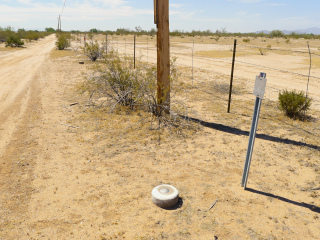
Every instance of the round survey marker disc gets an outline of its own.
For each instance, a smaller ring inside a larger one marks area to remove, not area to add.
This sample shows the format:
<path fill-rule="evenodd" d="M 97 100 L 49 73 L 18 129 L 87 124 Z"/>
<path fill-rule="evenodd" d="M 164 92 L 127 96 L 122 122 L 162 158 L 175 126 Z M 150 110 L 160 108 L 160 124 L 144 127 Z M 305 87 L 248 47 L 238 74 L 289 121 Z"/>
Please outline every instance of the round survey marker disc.
<path fill-rule="evenodd" d="M 179 191 L 174 187 L 170 185 L 165 184 L 155 187 L 152 191 L 152 199 L 153 203 L 162 208 L 170 208 L 174 206 L 178 203 L 179 197 Z"/>

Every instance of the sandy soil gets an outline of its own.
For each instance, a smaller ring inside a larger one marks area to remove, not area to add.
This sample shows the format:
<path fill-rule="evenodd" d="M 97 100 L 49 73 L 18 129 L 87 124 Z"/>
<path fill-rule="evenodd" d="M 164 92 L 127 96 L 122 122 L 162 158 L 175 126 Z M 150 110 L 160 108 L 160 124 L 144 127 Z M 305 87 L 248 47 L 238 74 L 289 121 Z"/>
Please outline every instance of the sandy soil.
<path fill-rule="evenodd" d="M 285 39 L 273 39 L 251 38 L 249 43 L 243 42 L 243 37 L 237 40 L 237 49 L 234 75 L 235 81 L 245 82 L 247 89 L 253 89 L 255 76 L 261 72 L 267 73 L 268 85 L 267 83 L 266 97 L 271 100 L 276 101 L 278 97 L 278 92 L 284 89 L 302 91 L 306 92 L 307 88 L 310 60 L 308 52 L 307 42 L 309 42 L 311 52 L 317 54 L 312 56 L 312 66 L 310 74 L 317 78 L 310 78 L 308 92 L 316 101 L 313 107 L 320 110 L 320 90 L 319 86 L 320 80 L 320 40 L 312 40 L 308 41 L 303 39 L 295 40 L 291 40 L 289 45 Z M 233 38 L 221 38 L 218 42 L 209 37 L 197 37 L 191 38 L 171 37 L 171 56 L 176 57 L 178 65 L 188 67 L 194 67 L 194 72 L 207 71 L 208 75 L 203 75 L 200 79 L 194 78 L 195 81 L 207 81 L 212 73 L 221 74 L 230 78 L 233 43 Z M 154 63 L 156 62 L 156 38 L 144 37 L 137 37 L 136 56 L 142 60 Z M 114 48 L 122 54 L 133 55 L 133 41 L 132 37 L 117 36 L 109 37 L 109 39 Z M 258 48 L 265 48 L 265 54 L 261 55 Z M 266 50 L 267 46 L 271 46 L 271 50 Z M 192 63 L 192 51 L 195 56 Z"/>
<path fill-rule="evenodd" d="M 262 109 L 247 190 L 240 187 L 254 101 L 251 91 L 254 77 L 261 69 L 249 69 L 245 66 L 237 68 L 237 73 L 231 114 L 226 114 L 229 63 L 214 61 L 213 57 L 222 59 L 218 56 L 203 57 L 205 50 L 209 55 L 218 47 L 207 44 L 208 39 L 197 39 L 199 48 L 196 52 L 194 79 L 190 79 L 192 62 L 187 54 L 191 48 L 190 39 L 172 39 L 172 51 L 178 55 L 177 63 L 182 75 L 180 81 L 185 83 L 187 89 L 177 94 L 177 98 L 183 99 L 189 114 L 202 121 L 196 131 L 185 130 L 182 135 L 161 132 L 159 145 L 159 134 L 134 114 L 108 114 L 102 109 L 94 109 L 86 107 L 86 97 L 78 94 L 74 88 L 90 71 L 91 62 L 77 50 L 80 43 L 74 42 L 68 51 L 58 51 L 54 49 L 55 36 L 51 36 L 29 45 L 25 49 L 14 51 L 0 51 L 0 172 L 0 239 L 260 239 L 320 239 L 320 175 L 320 139 L 319 110 L 316 103 L 309 113 L 314 117 L 307 123 L 287 119 L 276 107 L 273 94 L 267 94 Z M 164 210 L 157 207 L 151 202 L 151 190 L 161 183 L 173 184 L 180 192 L 180 206 L 172 210 Z M 268 74 L 269 90 L 277 91 L 283 87 L 305 89 L 305 79 L 291 82 L 277 80 L 277 75 Z M 285 55 L 277 55 L 286 69 L 305 72 L 304 59 Z M 283 67 L 274 63 L 273 54 L 262 56 L 251 52 L 249 61 L 273 67 Z M 141 59 L 150 62 L 155 60 L 155 53 L 141 41 Z M 313 82 L 309 92 L 315 100 L 319 100 L 319 85 Z M 115 40 L 112 45 L 124 54 L 131 49 L 119 40 L 118 47 Z M 295 48 L 304 47 L 305 41 L 292 44 Z M 319 67 L 314 69 L 313 75 L 319 76 Z M 216 205 L 209 211 L 210 206 L 218 199 Z M 83 66 L 79 64 L 79 60 L 86 62 Z M 230 43 L 233 39 L 225 39 Z"/>

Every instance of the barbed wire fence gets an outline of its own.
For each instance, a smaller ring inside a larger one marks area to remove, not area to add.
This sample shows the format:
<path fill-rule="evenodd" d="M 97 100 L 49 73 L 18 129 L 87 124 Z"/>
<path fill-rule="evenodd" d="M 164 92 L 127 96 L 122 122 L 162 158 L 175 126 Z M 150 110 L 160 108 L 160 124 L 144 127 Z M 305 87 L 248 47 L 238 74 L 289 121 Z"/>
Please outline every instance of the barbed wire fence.
<path fill-rule="evenodd" d="M 271 107 L 275 107 L 275 103 L 278 99 L 279 93 L 285 89 L 289 89 L 293 90 L 302 91 L 312 98 L 317 110 L 320 108 L 320 101 L 318 93 L 313 99 L 313 94 L 308 94 L 309 88 L 309 84 L 311 83 L 315 86 L 319 86 L 320 81 L 320 77 L 315 74 L 311 74 L 311 70 L 313 67 L 318 68 L 317 63 L 320 59 L 320 55 L 314 51 L 312 52 L 308 43 L 306 46 L 307 51 L 299 50 L 263 47 L 241 44 L 237 44 L 237 52 L 243 52 L 248 51 L 249 55 L 253 53 L 250 49 L 259 50 L 256 54 L 258 55 L 261 48 L 274 53 L 281 52 L 287 52 L 287 55 L 302 55 L 302 58 L 309 59 L 309 63 L 305 62 L 306 67 L 290 70 L 292 69 L 279 66 L 280 67 L 269 66 L 258 61 L 254 62 L 251 62 L 242 58 L 238 59 L 236 56 L 235 63 L 236 64 L 235 81 L 239 84 L 250 85 L 250 88 L 246 87 L 245 92 L 241 97 L 250 100 L 254 100 L 252 93 L 255 77 L 257 75 L 262 71 L 270 70 L 277 75 L 281 74 L 279 78 L 292 79 L 286 84 L 279 85 L 275 84 L 266 85 L 265 104 Z M 188 78 L 188 74 L 191 80 L 192 86 L 203 92 L 211 95 L 214 93 L 205 89 L 202 85 L 207 86 L 206 79 L 196 79 L 202 75 L 195 76 L 195 72 L 205 71 L 214 76 L 218 75 L 222 76 L 225 81 L 224 84 L 228 84 L 229 82 L 232 61 L 232 57 L 220 58 L 222 57 L 203 57 L 197 55 L 197 43 L 193 41 L 188 42 L 183 42 L 181 47 L 176 48 L 175 46 L 171 47 L 171 54 L 178 57 L 182 56 L 183 58 L 188 57 L 190 58 L 190 64 L 181 64 L 187 67 L 191 67 L 191 77 L 189 72 L 183 72 L 183 75 Z M 224 72 L 220 72 L 214 69 L 208 69 L 202 66 L 198 66 L 199 60 L 211 65 L 219 67 L 224 64 L 228 70 Z M 256 74 L 251 76 L 253 77 L 243 76 L 237 73 L 237 68 L 244 68 L 243 67 L 251 69 L 248 71 Z M 307 132 L 316 137 L 320 130 L 318 124 L 318 120 L 310 123 L 315 132 Z M 212 43 L 215 45 L 227 47 L 231 50 L 233 48 L 233 44 L 226 44 Z M 227 101 L 227 90 L 223 96 L 214 95 L 222 101 Z M 306 130 L 298 126 L 291 126 L 300 131 L 306 131 Z M 292 86 L 292 81 L 298 82 L 298 89 L 293 89 L 297 86 Z M 285 118 L 275 120 L 286 124 Z M 274 115 L 266 113 L 267 117 L 274 119 Z M 252 106 L 244 106 L 249 111 L 251 111 Z M 210 79 L 213 83 L 217 79 Z M 183 52 L 179 50 L 179 48 L 183 48 Z M 186 47 L 189 52 L 186 51 Z"/>
<path fill-rule="evenodd" d="M 237 50 L 235 61 L 235 71 L 234 78 L 236 84 L 241 84 L 248 85 L 245 93 L 243 97 L 251 99 L 250 94 L 254 84 L 255 78 L 261 71 L 267 72 L 267 76 L 276 73 L 277 75 L 281 74 L 279 78 L 290 79 L 299 82 L 299 86 L 303 86 L 305 81 L 305 87 L 302 89 L 294 89 L 299 91 L 303 91 L 313 99 L 313 103 L 318 109 L 320 106 L 320 97 L 313 98 L 313 94 L 309 94 L 309 84 L 318 85 L 320 82 L 320 76 L 310 74 L 313 67 L 314 59 L 320 60 L 320 55 L 315 51 L 311 51 L 307 44 L 304 50 L 287 49 L 255 46 L 247 44 L 237 44 Z M 190 41 L 173 42 L 170 52 L 172 57 L 183 58 L 183 61 L 177 62 L 178 66 L 191 68 L 191 73 L 187 72 L 182 72 L 185 78 L 190 78 L 193 87 L 203 84 L 204 80 L 198 79 L 197 72 L 206 71 L 210 74 L 223 76 L 228 82 L 224 82 L 226 85 L 229 81 L 232 61 L 232 57 L 217 57 L 213 56 L 205 57 L 196 53 L 203 50 L 203 44 L 214 46 L 221 51 L 231 52 L 233 48 L 233 44 L 227 44 L 214 42 L 210 43 L 198 43 L 194 39 Z M 137 36 L 136 41 L 136 45 L 134 45 L 134 36 L 111 35 L 109 44 L 120 54 L 131 57 L 138 53 L 137 55 L 140 60 L 149 63 L 156 63 L 157 56 L 156 36 Z M 288 52 L 284 55 L 301 55 L 305 58 L 309 58 L 309 67 L 305 67 L 296 71 L 284 67 L 264 64 L 258 60 L 254 61 L 250 60 L 250 54 L 259 55 L 260 49 L 273 53 L 282 52 L 282 53 Z M 281 91 L 287 88 L 293 90 L 290 81 L 286 87 L 283 83 L 282 86 L 275 84 L 267 85 L 265 97 L 266 101 L 276 101 L 278 96 Z M 237 73 L 239 68 L 244 68 L 248 73 L 243 76 Z M 238 58 L 237 53 L 244 53 L 248 54 L 249 58 Z M 211 65 L 211 68 L 207 68 L 203 65 Z M 223 71 L 218 70 L 222 65 Z M 269 74 L 267 70 L 273 71 Z M 197 45 L 200 46 L 197 50 Z"/>
<path fill-rule="evenodd" d="M 319 57 L 319 54 L 309 52 L 301 51 L 295 51 L 279 49 L 272 49 L 274 51 L 283 51 L 297 53 L 301 54 L 305 54 L 310 57 L 310 65 L 308 71 L 309 74 L 305 74 L 284 69 L 267 66 L 257 63 L 252 63 L 241 60 L 235 60 L 236 64 L 240 64 L 251 67 L 258 70 L 257 72 L 258 74 L 260 69 L 266 69 L 283 73 L 287 76 L 297 76 L 304 79 L 309 79 L 306 82 L 306 93 L 308 93 L 309 84 L 309 80 L 312 79 L 316 81 L 315 85 L 316 84 L 320 83 L 320 77 L 312 75 L 311 76 L 312 60 L 311 56 Z M 266 103 L 264 104 L 274 107 L 275 99 L 269 96 L 271 91 L 277 95 L 283 90 L 276 86 L 267 86 L 266 92 L 270 93 L 265 96 Z M 311 122 L 312 128 L 315 131 L 313 132 L 308 131 L 308 134 L 310 134 L 317 138 L 319 138 L 320 127 L 317 122 Z M 253 87 L 254 82 L 254 78 L 251 79 L 246 77 L 242 77 L 236 74 L 235 78 L 238 84 L 250 82 Z M 227 63 L 231 65 L 232 58 L 218 58 L 210 57 L 210 59 L 213 59 L 217 62 Z M 273 119 L 273 120 L 282 122 L 283 124 L 287 123 L 285 119 L 275 119 L 274 116 L 268 113 L 265 113 L 266 116 Z M 250 96 L 251 92 L 248 92 L 248 94 L 241 95 L 241 98 L 244 98 L 248 100 L 253 100 L 253 96 Z M 212 94 L 213 93 L 203 88 L 205 87 L 197 87 L 198 90 L 208 94 Z M 215 97 L 219 98 L 224 101 L 227 101 L 227 91 L 223 97 L 215 95 Z M 301 131 L 306 131 L 306 130 L 298 126 L 291 126 L 294 128 Z M 230 75 L 228 74 L 219 73 L 219 75 L 223 75 L 227 81 Z M 255 48 L 259 49 L 259 47 L 243 45 L 237 47 L 241 47 L 246 48 L 246 47 Z M 314 104 L 319 106 L 319 99 L 313 99 Z M 247 109 L 247 110 L 251 110 L 251 106 L 244 105 L 243 107 Z M 233 44 L 223 44 L 231 47 Z M 217 74 L 215 71 L 211 71 L 212 73 Z M 305 89 L 298 89 L 299 91 Z M 264 48 L 269 50 L 271 49 Z M 288 86 L 289 88 L 292 86 Z"/>
<path fill-rule="evenodd" d="M 269 51 L 279 51 L 292 53 L 305 54 L 310 57 L 309 67 L 306 73 L 297 72 L 279 68 L 264 65 L 258 62 L 251 62 L 243 60 L 235 59 L 236 64 L 239 69 L 239 66 L 243 67 L 248 67 L 252 69 L 256 69 L 256 75 L 262 70 L 271 70 L 274 72 L 278 72 L 286 74 L 285 77 L 298 76 L 300 79 L 303 78 L 307 79 L 305 89 L 296 89 L 299 91 L 303 91 L 308 93 L 310 79 L 316 80 L 316 83 L 319 83 L 320 78 L 319 76 L 311 75 L 312 64 L 312 60 L 311 56 L 314 57 L 319 57 L 320 55 L 316 53 L 312 53 L 308 51 L 299 51 L 283 49 L 262 48 Z M 197 56 L 197 59 L 201 59 L 205 61 L 214 60 L 209 63 L 216 65 L 218 63 L 223 63 L 231 65 L 232 57 L 226 58 L 212 57 L 202 57 Z M 236 74 L 235 77 L 236 79 L 244 81 L 254 83 L 254 75 L 251 79 L 247 77 L 242 77 Z M 241 52 L 245 52 L 245 48 L 261 49 L 261 47 L 246 45 L 242 45 L 240 44 L 236 47 L 242 49 Z M 279 91 L 284 90 L 278 87 L 274 86 L 267 86 L 267 90 L 273 92 L 279 93 Z M 232 44 L 214 44 L 217 45 L 233 47 Z M 312 99 L 318 106 L 320 102 L 319 99 Z M 230 76 L 229 72 L 223 75 Z M 192 77 L 193 81 L 194 79 L 193 75 Z M 289 89 L 292 86 L 288 86 Z M 192 48 L 192 53 L 194 50 Z M 192 59 L 192 64 L 194 61 Z M 215 70 L 211 72 L 216 72 Z M 253 52 L 248 52 L 251 53 Z M 222 65 L 217 65 L 220 66 Z"/>

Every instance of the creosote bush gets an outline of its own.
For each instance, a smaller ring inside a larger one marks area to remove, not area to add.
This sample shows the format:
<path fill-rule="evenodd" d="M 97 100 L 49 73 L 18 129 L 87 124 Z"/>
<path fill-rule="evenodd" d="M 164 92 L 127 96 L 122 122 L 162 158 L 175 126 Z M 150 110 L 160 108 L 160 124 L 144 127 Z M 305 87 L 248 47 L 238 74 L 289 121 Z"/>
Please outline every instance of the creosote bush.
<path fill-rule="evenodd" d="M 108 55 L 105 55 L 101 64 L 94 65 L 94 74 L 86 81 L 82 87 L 83 92 L 88 92 L 93 102 L 95 102 L 94 98 L 99 98 L 104 97 L 108 98 L 108 102 L 112 110 L 119 106 L 129 107 L 132 109 L 139 109 L 143 108 L 156 115 L 161 115 L 157 110 L 158 109 L 156 92 L 157 94 L 157 70 L 155 66 L 148 66 L 136 64 L 136 68 L 134 70 L 132 59 L 126 57 L 122 59 L 115 51 L 109 51 Z M 175 64 L 172 64 L 172 76 L 177 74 L 173 69 Z"/>
<path fill-rule="evenodd" d="M 12 34 L 14 35 L 9 36 L 6 41 L 6 47 L 22 47 L 24 45 L 24 41 L 22 41 L 20 37 L 16 34 Z"/>
<path fill-rule="evenodd" d="M 103 58 L 102 64 L 98 64 L 93 67 L 94 74 L 88 78 L 85 82 L 81 87 L 82 93 L 87 92 L 90 96 L 91 103 L 95 104 L 99 98 L 108 98 L 107 103 L 111 106 L 111 110 L 113 110 L 118 106 L 123 106 L 133 108 L 134 104 L 140 101 L 137 91 L 139 87 L 138 75 L 135 70 L 131 67 L 129 62 L 122 62 L 120 58 L 114 51 L 110 51 L 108 55 Z"/>
<path fill-rule="evenodd" d="M 86 43 L 86 47 L 84 49 L 83 47 L 84 54 L 88 56 L 91 61 L 96 61 L 98 59 L 102 52 L 99 46 L 99 43 L 97 42 L 93 42 L 89 43 Z"/>
<path fill-rule="evenodd" d="M 70 42 L 71 36 L 69 33 L 60 33 L 58 34 L 57 35 L 58 39 L 57 40 L 56 45 L 59 50 L 63 50 L 70 46 Z"/>
<path fill-rule="evenodd" d="M 304 117 L 304 115 L 305 111 L 309 110 L 311 105 L 312 99 L 306 97 L 303 91 L 297 93 L 294 89 L 293 91 L 283 90 L 283 91 L 279 93 L 279 108 L 284 111 L 287 116 L 295 119 L 299 118 L 299 119 Z"/>
<path fill-rule="evenodd" d="M 88 95 L 90 106 L 103 106 L 111 112 L 116 112 L 120 109 L 126 111 L 141 112 L 149 113 L 159 126 L 176 127 L 181 126 L 181 116 L 186 114 L 186 108 L 183 103 L 171 100 L 170 109 L 168 109 L 169 104 L 162 98 L 162 104 L 158 104 L 157 91 L 157 71 L 156 66 L 144 64 L 136 64 L 136 69 L 133 68 L 133 62 L 131 58 L 121 57 L 114 51 L 110 51 L 103 58 L 103 60 L 98 62 L 93 69 L 93 74 L 85 79 L 84 83 L 80 87 L 80 93 Z M 170 72 L 171 94 L 171 98 L 176 93 L 173 87 L 181 91 L 181 86 L 177 84 L 178 73 L 175 67 L 175 59 L 172 59 Z M 183 116 L 184 120 L 189 117 Z M 170 90 L 165 88 L 165 92 Z"/>

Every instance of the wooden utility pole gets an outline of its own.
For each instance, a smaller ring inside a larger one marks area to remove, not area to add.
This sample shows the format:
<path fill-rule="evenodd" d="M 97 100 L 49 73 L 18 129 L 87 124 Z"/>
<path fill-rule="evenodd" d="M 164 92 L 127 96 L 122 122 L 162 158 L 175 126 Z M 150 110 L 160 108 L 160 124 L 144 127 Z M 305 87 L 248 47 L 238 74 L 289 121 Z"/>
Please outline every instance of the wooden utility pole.
<path fill-rule="evenodd" d="M 58 21 L 58 25 L 57 32 L 60 32 L 60 16 L 59 14 Z"/>
<path fill-rule="evenodd" d="M 157 37 L 157 93 L 158 113 L 162 113 L 163 111 L 168 114 L 170 111 L 170 59 L 169 36 L 169 0 L 154 0 L 155 16 L 155 24 L 157 24 L 157 30 L 158 28 Z"/>

